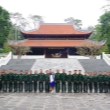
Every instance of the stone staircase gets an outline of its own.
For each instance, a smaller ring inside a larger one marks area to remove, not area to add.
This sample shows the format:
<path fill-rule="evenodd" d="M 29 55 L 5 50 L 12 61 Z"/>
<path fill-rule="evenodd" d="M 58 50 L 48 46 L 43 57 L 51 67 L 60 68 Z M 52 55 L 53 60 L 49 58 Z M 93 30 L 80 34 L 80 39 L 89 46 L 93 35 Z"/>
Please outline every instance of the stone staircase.
<path fill-rule="evenodd" d="M 35 59 L 11 59 L 8 63 L 7 65 L 4 65 L 0 67 L 0 70 L 10 70 L 10 69 L 19 71 L 22 70 L 24 71 L 27 70 L 29 71 L 32 67 L 33 63 L 34 65 Z"/>
<path fill-rule="evenodd" d="M 88 72 L 110 72 L 110 66 L 108 65 L 107 64 L 103 59 L 80 59 L 79 61 L 87 73 Z"/>
<path fill-rule="evenodd" d="M 55 58 L 55 59 L 50 58 L 52 59 L 46 58 L 48 59 L 36 59 L 35 63 L 34 64 L 31 69 L 32 71 L 37 70 L 43 69 L 44 71 L 49 69 L 53 69 L 51 70 L 56 71 L 57 69 L 61 70 L 64 69 L 67 71 L 65 72 L 76 70 L 82 70 L 82 73 L 86 72 L 85 71 L 81 64 L 80 64 L 79 60 L 75 59 L 71 58 L 73 59 L 61 58 L 63 59 L 59 59 Z"/>
<path fill-rule="evenodd" d="M 14 70 L 18 71 L 23 70 L 23 71 L 27 70 L 27 71 L 31 70 L 33 71 L 37 70 L 39 72 L 40 69 L 44 69 L 42 70 L 45 71 L 51 69 L 55 72 L 58 68 L 60 70 L 65 69 L 68 74 L 68 71 L 79 70 L 83 71 L 82 72 L 82 74 L 86 72 L 110 72 L 110 66 L 108 65 L 107 64 L 103 59 L 81 59 L 77 60 L 79 59 L 69 58 L 70 59 L 64 58 L 60 59 L 56 58 L 55 59 L 49 58 L 45 59 L 40 58 L 38 59 L 11 59 L 8 63 L 7 65 L 4 65 L 0 67 L 0 70 Z"/>

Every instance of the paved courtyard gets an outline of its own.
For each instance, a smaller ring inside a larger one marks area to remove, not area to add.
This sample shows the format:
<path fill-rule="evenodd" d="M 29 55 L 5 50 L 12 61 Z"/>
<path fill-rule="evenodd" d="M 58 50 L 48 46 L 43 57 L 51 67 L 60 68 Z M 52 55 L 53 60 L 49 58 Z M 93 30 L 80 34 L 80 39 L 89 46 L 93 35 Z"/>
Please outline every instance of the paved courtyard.
<path fill-rule="evenodd" d="M 81 94 L 77 93 L 76 94 L 70 93 L 71 94 L 57 93 L 38 93 L 0 93 L 0 110 L 110 110 L 110 94 L 83 94 L 85 93 Z"/>

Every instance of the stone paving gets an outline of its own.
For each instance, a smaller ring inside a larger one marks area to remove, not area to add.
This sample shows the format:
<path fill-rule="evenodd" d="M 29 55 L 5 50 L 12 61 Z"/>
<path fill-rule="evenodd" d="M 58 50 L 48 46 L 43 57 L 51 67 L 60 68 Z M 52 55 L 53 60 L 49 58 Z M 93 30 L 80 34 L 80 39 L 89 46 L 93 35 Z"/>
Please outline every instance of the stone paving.
<path fill-rule="evenodd" d="M 0 93 L 0 110 L 110 110 L 110 94 L 93 94 L 95 93 L 90 94 L 86 94 L 82 93 L 83 94 L 75 93 L 77 94 L 72 93 L 68 94 L 62 93 L 29 93 Z"/>

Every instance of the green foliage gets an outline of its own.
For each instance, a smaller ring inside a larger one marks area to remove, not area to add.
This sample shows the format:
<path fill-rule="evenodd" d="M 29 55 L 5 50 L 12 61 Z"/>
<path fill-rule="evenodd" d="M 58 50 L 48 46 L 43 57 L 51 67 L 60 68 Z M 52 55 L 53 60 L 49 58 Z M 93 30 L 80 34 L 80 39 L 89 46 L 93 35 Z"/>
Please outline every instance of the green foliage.
<path fill-rule="evenodd" d="M 4 42 L 6 42 L 10 29 L 10 25 L 11 26 L 9 13 L 4 9 L 1 7 L 0 8 L 0 46 L 3 47 Z"/>
<path fill-rule="evenodd" d="M 110 12 L 106 12 L 105 14 L 101 16 L 99 22 L 100 20 L 102 33 L 103 38 L 107 38 L 107 40 L 110 36 Z"/>
<path fill-rule="evenodd" d="M 99 41 L 104 40 L 106 40 L 106 46 L 103 47 L 105 48 L 101 49 L 108 53 L 110 53 L 110 11 L 106 11 L 102 16 L 101 15 L 99 19 L 99 23 L 100 24 L 96 25 L 95 30 L 93 34 L 92 39 Z"/>
<path fill-rule="evenodd" d="M 11 49 L 7 42 L 5 42 L 3 46 L 3 52 L 6 53 L 10 52 L 11 50 Z"/>
<path fill-rule="evenodd" d="M 8 37 L 8 40 L 15 40 L 15 27 L 12 25 L 11 25 Z"/>
<path fill-rule="evenodd" d="M 0 48 L 0 53 L 3 53 L 3 48 Z"/>
<path fill-rule="evenodd" d="M 99 23 L 101 23 L 96 26 L 94 34 L 93 39 L 100 41 L 101 40 L 107 40 L 106 45 L 108 49 L 108 50 L 110 54 L 110 11 L 105 12 L 101 17 L 100 15 Z"/>
<path fill-rule="evenodd" d="M 21 34 L 20 30 L 18 29 L 16 29 L 16 28 L 13 24 L 10 28 L 9 35 L 8 36 L 8 40 L 20 40 L 24 39 Z"/>
<path fill-rule="evenodd" d="M 93 33 L 92 37 L 90 38 L 97 41 L 100 41 L 104 39 L 102 35 L 102 29 L 101 25 L 97 24 L 99 25 L 96 25 L 95 30 Z"/>
<path fill-rule="evenodd" d="M 107 44 L 106 44 L 102 47 L 101 52 L 105 52 L 107 55 L 109 53 L 109 49 Z"/>

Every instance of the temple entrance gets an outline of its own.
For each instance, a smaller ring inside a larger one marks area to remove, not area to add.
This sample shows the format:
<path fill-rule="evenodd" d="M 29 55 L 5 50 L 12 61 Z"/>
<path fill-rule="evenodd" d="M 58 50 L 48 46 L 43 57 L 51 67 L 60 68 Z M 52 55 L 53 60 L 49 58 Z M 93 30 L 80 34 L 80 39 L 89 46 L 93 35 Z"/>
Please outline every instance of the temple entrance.
<path fill-rule="evenodd" d="M 67 49 L 65 48 L 47 48 L 45 51 L 45 57 L 48 58 L 67 58 Z"/>
<path fill-rule="evenodd" d="M 31 50 L 31 52 L 28 52 L 27 55 L 35 55 L 40 56 L 38 55 L 42 56 L 40 55 L 45 55 L 45 58 L 68 58 L 68 55 L 79 55 L 77 53 L 77 49 L 73 47 L 74 48 L 68 48 L 60 47 L 56 48 L 52 47 L 48 48 L 40 48 L 32 47 Z"/>

